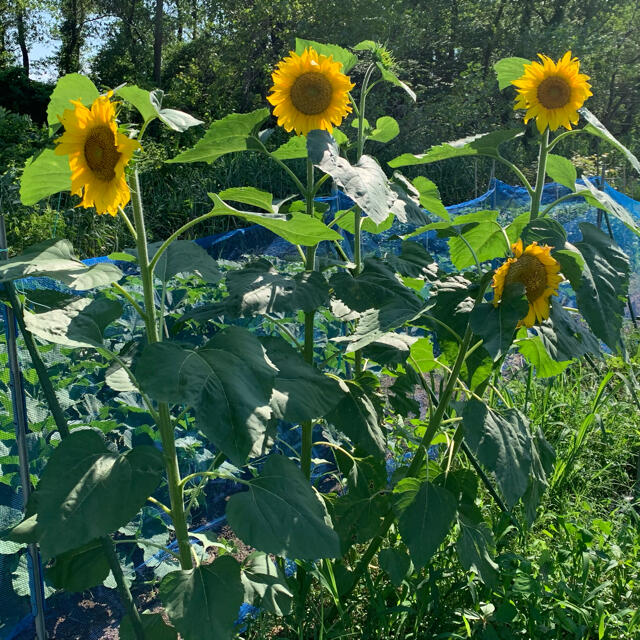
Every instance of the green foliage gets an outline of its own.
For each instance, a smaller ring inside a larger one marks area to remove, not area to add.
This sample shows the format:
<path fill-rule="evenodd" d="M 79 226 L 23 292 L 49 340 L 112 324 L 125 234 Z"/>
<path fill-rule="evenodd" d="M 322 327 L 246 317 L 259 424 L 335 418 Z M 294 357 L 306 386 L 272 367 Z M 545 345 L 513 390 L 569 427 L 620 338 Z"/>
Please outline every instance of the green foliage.
<path fill-rule="evenodd" d="M 248 491 L 236 494 L 229 500 L 226 513 L 230 525 L 236 534 L 249 545 L 267 552 L 287 557 L 304 559 L 333 558 L 341 556 L 338 536 L 331 526 L 331 521 L 321 498 L 316 495 L 296 465 L 283 455 L 272 455 L 266 462 L 261 473 L 248 483 Z"/>

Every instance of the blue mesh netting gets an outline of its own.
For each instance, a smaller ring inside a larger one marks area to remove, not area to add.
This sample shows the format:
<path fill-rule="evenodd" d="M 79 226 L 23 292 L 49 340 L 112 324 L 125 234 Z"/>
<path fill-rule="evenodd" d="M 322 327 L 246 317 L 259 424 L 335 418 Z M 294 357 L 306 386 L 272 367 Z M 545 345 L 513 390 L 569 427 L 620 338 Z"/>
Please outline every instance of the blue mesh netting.
<path fill-rule="evenodd" d="M 287 260 L 299 260 L 299 255 L 294 247 L 268 230 L 256 225 L 195 240 L 215 259 L 238 260 L 253 256 L 264 256 Z M 17 558 L 10 554 L 0 554 L 0 640 L 9 640 L 16 637 L 31 624 L 28 595 L 15 595 Z M 528 208 L 529 197 L 525 189 L 493 180 L 488 191 L 479 197 L 447 208 L 452 216 L 488 209 L 500 211 L 500 221 L 506 223 Z M 606 232 L 608 226 L 598 218 L 598 211 L 579 197 L 572 197 L 562 202 L 554 211 L 553 216 L 565 226 L 570 242 L 580 238 L 578 223 L 582 221 L 601 222 Z M 414 229 L 396 221 L 388 230 L 378 235 L 364 234 L 362 253 L 379 255 L 398 251 L 401 241 L 398 236 Z M 632 299 L 635 303 L 639 293 L 635 274 L 638 270 L 639 242 L 637 237 L 620 222 L 611 218 L 611 227 L 614 238 L 632 260 Z M 19 492 L 7 497 L 1 494 L 11 493 L 9 485 L 0 485 L 0 513 L 0 530 L 19 518 Z M 424 245 L 435 258 L 445 262 L 449 252 L 446 239 L 438 238 L 436 231 L 430 231 L 412 239 Z M 605 182 L 604 190 L 614 201 L 621 205 L 636 219 L 640 218 L 640 203 L 617 191 Z M 353 204 L 344 194 L 338 192 L 321 200 L 329 205 L 328 216 L 332 217 L 337 211 L 349 208 Z M 61 289 L 59 284 L 47 278 L 30 278 L 19 283 L 19 287 L 26 289 L 36 288 Z M 545 185 L 542 201 L 547 204 L 569 193 L 569 189 L 555 183 Z M 332 243 L 321 243 L 318 254 L 322 257 L 331 258 L 338 257 Z M 3 426 L 10 423 L 11 400 L 7 398 L 0 410 L 0 416 L 4 415 Z M 196 531 L 219 527 L 225 518 L 215 516 Z M 342 231 L 344 251 L 351 257 L 351 234 Z M 117 262 L 126 274 L 135 270 L 131 263 Z M 239 621 L 253 614 L 251 608 L 243 607 Z M 145 565 L 161 562 L 162 554 L 155 554 Z M 110 260 L 104 256 L 84 261 L 88 264 Z M 86 637 L 90 640 L 100 637 L 88 630 Z M 229 491 L 229 486 L 221 486 L 221 490 Z M 6 384 L 3 393 L 8 393 Z"/>

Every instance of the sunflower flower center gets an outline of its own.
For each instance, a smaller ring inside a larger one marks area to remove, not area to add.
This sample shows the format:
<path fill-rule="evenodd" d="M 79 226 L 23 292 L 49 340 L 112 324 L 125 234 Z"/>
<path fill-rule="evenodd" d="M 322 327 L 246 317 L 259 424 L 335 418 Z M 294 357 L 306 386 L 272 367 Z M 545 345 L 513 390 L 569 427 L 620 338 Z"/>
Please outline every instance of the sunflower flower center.
<path fill-rule="evenodd" d="M 115 142 L 115 137 L 113 132 L 109 126 L 103 125 L 93 128 L 87 136 L 84 147 L 84 154 L 87 164 L 93 172 L 99 179 L 107 182 L 113 180 L 115 176 L 115 168 L 120 158 L 121 154 L 117 149 Z"/>
<path fill-rule="evenodd" d="M 537 88 L 537 97 L 540 103 L 547 109 L 552 109 L 564 107 L 570 102 L 571 94 L 571 88 L 569 84 L 564 78 L 557 76 L 551 76 L 544 79 Z"/>
<path fill-rule="evenodd" d="M 298 77 L 295 81 L 290 90 L 290 95 L 291 101 L 297 110 L 306 115 L 315 115 L 323 112 L 330 106 L 333 92 L 331 83 L 321 72 L 306 72 Z"/>
<path fill-rule="evenodd" d="M 547 287 L 547 275 L 545 267 L 536 257 L 530 255 L 524 254 L 509 266 L 509 270 L 505 279 L 505 284 L 519 283 L 523 285 L 529 302 L 533 302 L 543 295 Z"/>

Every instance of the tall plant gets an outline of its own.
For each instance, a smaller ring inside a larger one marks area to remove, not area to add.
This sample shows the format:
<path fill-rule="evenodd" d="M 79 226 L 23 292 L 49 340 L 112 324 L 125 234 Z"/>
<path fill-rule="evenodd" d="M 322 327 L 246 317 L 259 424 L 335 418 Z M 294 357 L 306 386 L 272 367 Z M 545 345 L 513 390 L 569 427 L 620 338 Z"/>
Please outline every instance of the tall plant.
<path fill-rule="evenodd" d="M 65 128 L 55 150 L 46 150 L 25 167 L 21 196 L 26 203 L 68 188 L 99 213 L 119 215 L 131 233 L 140 275 L 141 298 L 112 263 L 86 266 L 75 259 L 66 241 L 42 243 L 0 266 L 2 281 L 45 274 L 78 291 L 98 290 L 41 314 L 24 310 L 25 330 L 53 343 L 98 350 L 119 374 L 115 389 L 136 389 L 155 425 L 156 446 L 137 444 L 119 453 L 94 429 L 75 429 L 58 444 L 40 480 L 24 521 L 13 529 L 12 539 L 39 543 L 44 557 L 70 569 L 60 585 L 88 587 L 105 579 L 105 547 L 94 543 L 125 526 L 149 500 L 171 519 L 180 567 L 163 576 L 159 591 L 172 627 L 154 613 L 123 621 L 122 637 L 182 637 L 186 640 L 232 637 L 237 610 L 244 599 L 282 617 L 304 637 L 305 602 L 315 578 L 335 604 L 327 618 L 344 613 L 348 596 L 376 562 L 395 579 L 424 568 L 447 538 L 454 539 L 460 563 L 490 585 L 498 579 L 491 531 L 476 504 L 480 480 L 509 515 L 532 521 L 553 466 L 553 449 L 496 385 L 507 354 L 516 349 L 542 376 L 553 375 L 586 352 L 600 354 L 600 339 L 613 349 L 618 348 L 629 261 L 611 239 L 591 224 L 581 223 L 582 240 L 571 245 L 550 212 L 564 197 L 541 207 L 545 173 L 638 231 L 630 217 L 590 182 L 578 183 L 571 162 L 550 152 L 571 130 L 549 141 L 548 130 L 575 121 L 576 100 L 587 98 L 588 86 L 570 55 L 556 64 L 509 59 L 496 65 L 502 88 L 514 81 L 522 92 L 517 104 L 536 118 L 541 137 L 535 188 L 500 152 L 500 145 L 523 135 L 523 127 L 481 135 L 395 158 L 390 167 L 414 166 L 459 156 L 486 155 L 510 166 L 533 197 L 530 210 L 503 226 L 496 211 L 482 211 L 452 218 L 440 200 L 436 185 L 421 175 L 411 181 L 396 172 L 390 180 L 373 157 L 364 153 L 366 141 L 386 143 L 398 132 L 397 122 L 385 115 L 372 126 L 365 119 L 366 96 L 379 81 L 411 91 L 398 77 L 385 49 L 367 40 L 354 48 L 370 57 L 358 89 L 347 76 L 359 61 L 355 54 L 339 47 L 300 40 L 276 70 L 270 99 L 280 125 L 297 134 L 277 149 L 269 148 L 268 109 L 230 115 L 211 124 L 202 139 L 169 162 L 213 162 L 225 154 L 254 152 L 281 166 L 298 193 L 281 201 L 248 185 L 210 194 L 214 207 L 157 244 L 148 244 L 136 159 L 144 150 L 143 133 L 154 118 L 179 131 L 200 123 L 186 114 L 161 107 L 161 93 L 124 86 L 114 93 L 140 111 L 142 127 L 118 126 L 112 93 L 101 96 L 89 80 L 75 74 L 59 80 L 48 108 L 52 128 L 60 115 Z M 166 306 L 171 279 L 191 272 L 212 283 L 224 277 L 213 260 L 198 246 L 179 237 L 205 218 L 230 215 L 264 227 L 287 241 L 301 262 L 287 269 L 262 257 L 226 274 L 223 298 L 180 315 Z M 228 476 L 247 489 L 229 498 L 226 515 L 234 534 L 257 551 L 240 563 L 223 550 L 211 564 L 203 563 L 190 545 L 184 491 L 193 481 Z M 217 454 L 208 470 L 182 476 L 176 453 L 175 428 L 187 415 Z M 145 333 L 116 352 L 102 340 L 106 327 L 119 318 L 126 304 L 143 320 Z M 320 495 L 313 462 L 314 426 L 334 458 L 341 490 Z M 363 258 L 359 247 L 362 233 L 382 233 L 395 223 L 404 235 L 397 252 Z M 354 204 L 329 220 L 316 196 L 331 178 Z M 448 244 L 453 270 L 443 270 L 415 238 L 434 229 Z M 301 446 L 294 457 L 273 451 L 278 424 L 301 429 Z M 403 437 L 411 460 L 387 478 L 388 435 Z M 638 168 L 638 161 L 585 109 L 586 132 L 612 142 Z M 551 301 L 564 276 L 576 294 L 577 311 Z M 337 127 L 352 109 L 357 133 L 354 144 Z M 337 227 L 354 233 L 354 260 L 346 256 Z M 448 442 L 446 453 L 428 461 L 427 452 L 436 439 Z M 169 498 L 168 506 L 152 495 L 164 478 Z M 394 382 L 385 395 L 380 387 L 380 370 Z M 414 397 L 421 386 L 428 401 L 424 412 Z M 261 324 L 258 333 L 242 327 L 249 317 Z M 295 560 L 295 576 L 286 575 L 284 559 Z M 509 258 L 495 273 L 493 259 Z M 306 167 L 305 177 L 295 173 L 300 160 Z M 550 78 L 549 98 L 539 87 Z M 571 102 L 554 107 L 564 94 Z M 385 409 L 393 412 L 393 433 Z"/>

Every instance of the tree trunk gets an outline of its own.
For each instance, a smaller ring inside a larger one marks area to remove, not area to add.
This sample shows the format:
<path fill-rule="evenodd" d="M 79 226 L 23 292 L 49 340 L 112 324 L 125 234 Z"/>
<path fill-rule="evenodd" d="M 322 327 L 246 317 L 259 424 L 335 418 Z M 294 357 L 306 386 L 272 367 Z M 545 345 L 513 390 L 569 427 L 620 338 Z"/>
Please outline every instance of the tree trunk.
<path fill-rule="evenodd" d="M 192 5 L 192 39 L 195 40 L 198 34 L 198 9 L 197 0 L 193 0 Z"/>
<path fill-rule="evenodd" d="M 24 11 L 22 7 L 18 7 L 16 17 L 18 41 L 21 50 L 22 58 L 22 64 L 27 76 L 29 75 L 30 65 L 28 48 L 26 43 L 25 22 Z"/>
<path fill-rule="evenodd" d="M 60 29 L 62 43 L 59 55 L 59 71 L 61 75 L 80 71 L 80 52 L 84 40 L 83 31 L 86 14 L 84 0 L 63 0 L 61 6 L 63 17 L 63 22 Z"/>
<path fill-rule="evenodd" d="M 153 78 L 155 83 L 159 88 L 161 81 L 162 50 L 163 24 L 163 0 L 156 0 L 154 26 L 154 63 Z"/>

